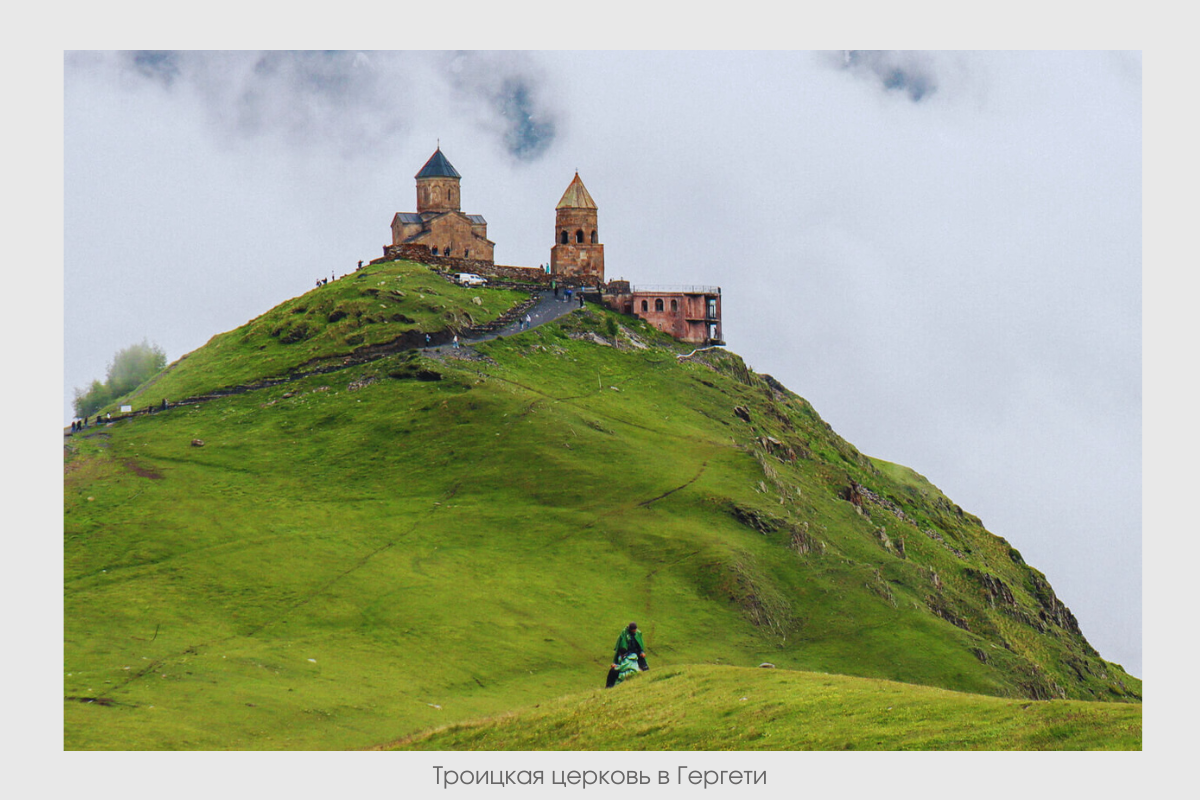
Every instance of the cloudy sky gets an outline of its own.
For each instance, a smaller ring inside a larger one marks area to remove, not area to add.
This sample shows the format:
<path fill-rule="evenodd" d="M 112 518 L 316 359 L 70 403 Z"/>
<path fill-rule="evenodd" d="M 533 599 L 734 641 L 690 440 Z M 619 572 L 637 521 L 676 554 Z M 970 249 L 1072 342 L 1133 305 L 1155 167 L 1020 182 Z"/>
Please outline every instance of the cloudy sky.
<path fill-rule="evenodd" d="M 713 283 L 724 287 L 724 330 L 729 347 L 806 398 L 834 428 L 866 454 L 912 466 L 1009 542 L 1048 577 L 1100 654 L 1141 676 L 1141 356 L 1142 62 L 1139 53 L 1055 52 L 518 53 L 378 52 L 268 53 L 67 52 L 64 67 L 64 423 L 71 417 L 72 390 L 100 377 L 116 349 L 148 338 L 175 359 L 335 273 L 382 254 L 394 212 L 416 210 L 413 176 L 438 145 L 462 175 L 463 211 L 486 216 L 498 263 L 536 265 L 549 260 L 555 204 L 577 169 L 597 204 L 608 275 L 645 283 Z"/>

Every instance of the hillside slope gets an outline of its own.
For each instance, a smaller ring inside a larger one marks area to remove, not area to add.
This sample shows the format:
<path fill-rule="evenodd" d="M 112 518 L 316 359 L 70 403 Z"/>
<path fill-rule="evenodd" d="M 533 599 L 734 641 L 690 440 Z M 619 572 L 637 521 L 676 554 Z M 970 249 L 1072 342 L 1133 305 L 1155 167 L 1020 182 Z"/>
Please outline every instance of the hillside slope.
<path fill-rule="evenodd" d="M 1133 703 L 1069 701 L 1039 702 L 997 698 L 887 681 L 816 673 L 736 667 L 695 666 L 667 668 L 640 675 L 611 691 L 601 689 L 557 699 L 495 718 L 456 724 L 409 737 L 380 749 L 409 750 L 670 750 L 674 751 L 715 750 L 1141 750 L 1141 707 Z"/>
<path fill-rule="evenodd" d="M 68 437 L 65 484 L 65 732 L 67 748 L 335 748 L 368 746 L 449 722 L 499 713 L 601 684 L 618 628 L 633 618 L 645 632 L 652 665 L 774 663 L 781 668 L 856 675 L 1007 697 L 1137 700 L 1141 682 L 1099 657 L 1042 575 L 921 476 L 906 468 L 867 458 L 831 431 L 806 401 L 723 350 L 677 359 L 689 350 L 639 321 L 592 307 L 535 330 L 433 357 L 410 346 L 495 317 L 525 297 L 514 290 L 457 288 L 417 264 L 379 264 L 284 304 L 178 361 L 137 393 L 139 398 L 211 398 Z"/>

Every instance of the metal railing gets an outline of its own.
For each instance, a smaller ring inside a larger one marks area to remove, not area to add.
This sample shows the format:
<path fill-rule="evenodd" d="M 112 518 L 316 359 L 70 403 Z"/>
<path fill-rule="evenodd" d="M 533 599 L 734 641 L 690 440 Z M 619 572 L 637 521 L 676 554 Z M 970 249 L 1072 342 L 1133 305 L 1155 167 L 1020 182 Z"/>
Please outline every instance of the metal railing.
<path fill-rule="evenodd" d="M 720 286 L 690 285 L 631 285 L 631 292 L 658 293 L 691 294 L 699 294 L 720 295 L 721 291 Z"/>

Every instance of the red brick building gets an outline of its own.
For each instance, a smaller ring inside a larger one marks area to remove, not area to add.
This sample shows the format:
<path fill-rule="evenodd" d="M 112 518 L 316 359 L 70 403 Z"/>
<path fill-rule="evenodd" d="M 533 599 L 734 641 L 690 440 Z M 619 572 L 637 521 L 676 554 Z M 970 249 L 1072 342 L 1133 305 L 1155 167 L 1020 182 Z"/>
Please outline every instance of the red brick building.
<path fill-rule="evenodd" d="M 686 286 L 676 287 L 654 286 L 632 286 L 626 281 L 612 281 L 606 286 L 603 296 L 605 304 L 617 311 L 639 317 L 660 330 L 682 341 L 703 346 L 724 344 L 721 326 L 721 289 L 715 286 Z"/>
<path fill-rule="evenodd" d="M 487 223 L 483 216 L 461 213 L 460 175 L 441 152 L 440 146 L 416 175 L 417 213 L 397 212 L 391 224 L 393 245 L 415 244 L 428 246 L 433 256 L 447 256 L 484 261 L 494 261 L 494 243 L 487 239 Z"/>

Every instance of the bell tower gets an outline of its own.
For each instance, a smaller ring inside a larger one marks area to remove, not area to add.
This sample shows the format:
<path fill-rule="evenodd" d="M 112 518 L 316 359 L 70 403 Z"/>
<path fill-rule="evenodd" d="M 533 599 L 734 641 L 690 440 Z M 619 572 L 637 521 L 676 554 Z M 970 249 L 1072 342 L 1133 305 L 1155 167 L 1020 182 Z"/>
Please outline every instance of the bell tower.
<path fill-rule="evenodd" d="M 556 207 L 555 242 L 551 250 L 551 273 L 566 278 L 574 278 L 586 284 L 604 282 L 604 246 L 599 242 L 597 222 L 597 207 L 580 178 L 577 172 Z"/>

